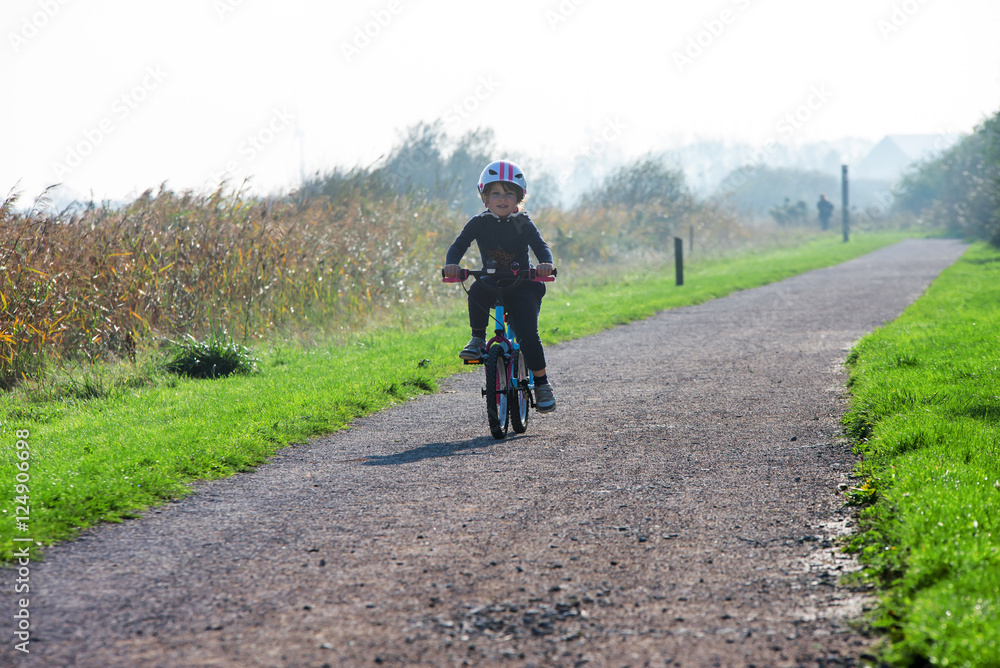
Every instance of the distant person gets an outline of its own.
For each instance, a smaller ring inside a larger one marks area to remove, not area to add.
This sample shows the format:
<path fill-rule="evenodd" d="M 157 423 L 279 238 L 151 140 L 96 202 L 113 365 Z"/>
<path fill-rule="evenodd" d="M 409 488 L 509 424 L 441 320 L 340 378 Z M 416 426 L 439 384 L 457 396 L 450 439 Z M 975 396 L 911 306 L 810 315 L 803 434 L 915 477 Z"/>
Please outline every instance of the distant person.
<path fill-rule="evenodd" d="M 819 222 L 822 230 L 825 231 L 829 229 L 830 220 L 835 206 L 825 197 L 825 194 L 821 194 L 817 205 Z"/>
<path fill-rule="evenodd" d="M 459 262 L 474 240 L 477 244 L 484 268 L 490 260 L 495 262 L 497 269 L 508 269 L 512 262 L 517 262 L 522 270 L 530 267 L 528 252 L 530 247 L 538 261 L 537 275 L 543 277 L 551 275 L 553 270 L 551 251 L 527 213 L 520 209 L 527 195 L 526 180 L 520 167 L 510 161 L 496 161 L 488 165 L 481 174 L 478 185 L 479 192 L 486 210 L 470 219 L 447 251 L 444 273 L 445 278 L 457 278 L 460 274 Z M 546 286 L 539 282 L 526 282 L 504 295 L 510 322 L 515 331 L 527 366 L 534 376 L 536 405 L 539 412 L 546 413 L 556 409 L 553 389 L 547 377 L 545 357 L 538 330 L 538 317 Z M 468 290 L 468 308 L 472 338 L 458 356 L 466 361 L 479 359 L 486 353 L 486 330 L 494 297 L 478 280 Z"/>

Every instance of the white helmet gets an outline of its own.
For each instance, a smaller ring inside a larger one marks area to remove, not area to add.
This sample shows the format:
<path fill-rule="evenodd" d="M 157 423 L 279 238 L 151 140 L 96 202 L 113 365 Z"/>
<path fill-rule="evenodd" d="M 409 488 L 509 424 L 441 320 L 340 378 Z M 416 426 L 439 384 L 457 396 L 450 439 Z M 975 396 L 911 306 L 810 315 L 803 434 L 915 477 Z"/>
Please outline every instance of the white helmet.
<path fill-rule="evenodd" d="M 483 171 L 479 179 L 478 188 L 481 196 L 488 183 L 501 182 L 510 183 L 519 187 L 522 192 L 522 197 L 527 193 L 526 182 L 522 169 L 516 164 L 509 161 L 496 161 L 489 164 Z"/>

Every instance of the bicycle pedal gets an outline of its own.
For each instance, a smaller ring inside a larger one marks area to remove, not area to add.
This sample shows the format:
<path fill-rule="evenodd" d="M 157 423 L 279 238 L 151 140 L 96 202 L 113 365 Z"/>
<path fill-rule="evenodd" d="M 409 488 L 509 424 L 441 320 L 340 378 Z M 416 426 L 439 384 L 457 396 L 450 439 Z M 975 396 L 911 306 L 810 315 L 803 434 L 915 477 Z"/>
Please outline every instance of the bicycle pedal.
<path fill-rule="evenodd" d="M 484 363 L 484 359 L 481 358 L 477 360 L 463 360 L 463 361 L 465 365 L 480 365 Z"/>

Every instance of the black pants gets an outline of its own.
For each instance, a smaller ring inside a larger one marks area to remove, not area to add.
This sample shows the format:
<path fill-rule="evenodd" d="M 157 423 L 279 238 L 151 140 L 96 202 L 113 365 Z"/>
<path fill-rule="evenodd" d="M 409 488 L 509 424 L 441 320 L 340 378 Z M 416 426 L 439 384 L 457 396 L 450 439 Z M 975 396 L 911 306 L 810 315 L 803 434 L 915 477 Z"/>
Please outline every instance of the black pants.
<path fill-rule="evenodd" d="M 534 371 L 546 368 L 544 353 L 538 331 L 538 318 L 541 302 L 545 292 L 544 284 L 536 282 L 528 282 L 520 285 L 513 290 L 504 291 L 504 304 L 509 325 L 514 330 L 528 369 Z M 489 314 L 496 301 L 495 293 L 476 281 L 469 288 L 469 316 L 472 332 L 487 330 L 487 340 L 491 337 L 495 324 L 491 324 Z"/>

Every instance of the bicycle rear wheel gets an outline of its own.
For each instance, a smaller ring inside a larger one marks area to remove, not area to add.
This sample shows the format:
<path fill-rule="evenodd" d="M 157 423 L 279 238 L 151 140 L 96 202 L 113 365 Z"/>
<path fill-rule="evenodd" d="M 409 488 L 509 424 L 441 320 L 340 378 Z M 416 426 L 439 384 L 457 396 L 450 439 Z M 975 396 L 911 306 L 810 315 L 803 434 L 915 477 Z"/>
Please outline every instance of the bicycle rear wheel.
<path fill-rule="evenodd" d="M 530 402 L 528 386 L 528 373 L 521 350 L 516 350 L 512 353 L 511 364 L 511 382 L 509 406 L 511 425 L 515 433 L 524 433 L 527 428 L 527 424 L 530 413 Z"/>
<path fill-rule="evenodd" d="M 507 368 L 503 348 L 498 345 L 493 345 L 487 355 L 485 366 L 486 388 L 484 393 L 486 398 L 487 415 L 491 433 L 495 439 L 502 439 L 507 435 L 509 421 L 508 406 L 508 387 Z"/>

